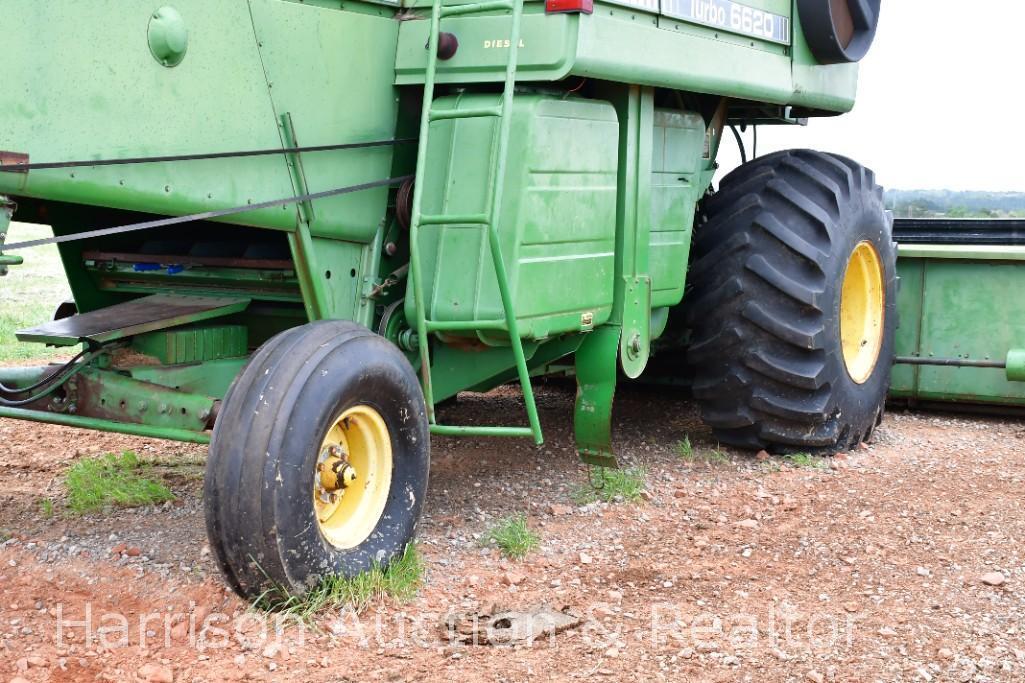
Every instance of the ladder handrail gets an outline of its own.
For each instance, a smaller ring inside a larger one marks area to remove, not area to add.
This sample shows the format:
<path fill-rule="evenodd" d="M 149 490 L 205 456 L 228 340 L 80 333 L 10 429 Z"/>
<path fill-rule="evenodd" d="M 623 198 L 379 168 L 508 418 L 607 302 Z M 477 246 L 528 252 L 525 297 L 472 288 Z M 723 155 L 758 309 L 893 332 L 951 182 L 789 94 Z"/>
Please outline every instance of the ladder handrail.
<path fill-rule="evenodd" d="M 464 118 L 481 115 L 486 109 L 476 108 L 461 115 L 457 112 L 437 116 L 433 109 L 438 57 L 436 48 L 444 6 L 441 0 L 433 0 L 421 122 L 421 133 L 418 145 L 416 177 L 410 224 L 410 261 L 423 382 L 428 418 L 434 433 L 474 433 L 485 435 L 533 436 L 537 445 L 543 443 L 543 436 L 511 293 L 497 226 L 501 211 L 511 126 L 511 113 L 515 86 L 521 23 L 524 0 L 512 0 L 512 24 L 501 103 L 499 107 L 486 110 L 499 118 L 498 144 L 491 162 L 494 173 L 492 190 L 485 211 L 489 245 L 505 316 L 505 328 L 508 333 L 524 398 L 530 428 L 450 427 L 438 425 L 434 405 L 428 340 L 431 328 L 440 329 L 427 318 L 419 250 L 419 231 L 423 223 L 422 200 L 430 123 L 435 120 Z M 496 3 L 485 1 L 461 7 L 460 16 L 495 8 Z M 495 329 L 494 321 L 480 321 L 482 328 Z M 429 225 L 439 224 L 440 215 L 431 215 Z M 465 321 L 467 328 L 476 321 Z"/>

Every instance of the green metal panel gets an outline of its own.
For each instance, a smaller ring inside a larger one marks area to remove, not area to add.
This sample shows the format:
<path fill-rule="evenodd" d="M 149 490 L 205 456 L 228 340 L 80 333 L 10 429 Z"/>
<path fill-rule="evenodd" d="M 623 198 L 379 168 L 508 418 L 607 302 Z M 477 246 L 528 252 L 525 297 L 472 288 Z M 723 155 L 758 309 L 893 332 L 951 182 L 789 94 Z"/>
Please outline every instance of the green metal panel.
<path fill-rule="evenodd" d="M 174 365 L 246 356 L 248 352 L 248 340 L 247 327 L 240 325 L 211 325 L 176 329 L 156 332 L 136 337 L 131 346 L 138 352 L 158 359 L 163 365 Z"/>
<path fill-rule="evenodd" d="M 303 146 L 386 139 L 394 133 L 398 97 L 391 83 L 398 25 L 388 8 L 368 6 L 361 11 L 338 11 L 278 0 L 177 0 L 174 4 L 189 31 L 189 49 L 182 62 L 171 69 L 158 63 L 146 43 L 147 27 L 154 5 L 140 0 L 47 0 L 5 0 L 4 91 L 20 95 L 0 100 L 0 149 L 29 153 L 32 162 L 234 151 L 280 147 L 284 141 L 277 114 L 290 111 Z M 134 166 L 98 167 L 0 175 L 0 192 L 163 214 L 184 214 L 291 196 L 294 189 L 284 157 L 270 156 Z M 392 147 L 310 154 L 304 163 L 312 192 L 388 177 Z M 387 188 L 323 200 L 312 233 L 369 242 L 386 210 Z M 295 228 L 296 206 L 286 206 L 232 217 L 228 222 L 290 230 Z"/>
<path fill-rule="evenodd" d="M 252 27 L 248 1 L 177 0 L 174 4 L 186 22 L 190 45 L 184 61 L 170 69 L 155 61 L 147 42 L 147 28 L 156 4 L 139 0 L 4 0 L 4 97 L 0 99 L 0 149 L 29 153 L 32 162 L 177 154 L 269 148 L 281 144 Z M 99 167 L 0 174 L 0 192 L 155 213 L 178 214 L 242 205 L 250 201 L 290 196 L 291 187 L 283 158 L 259 157 L 244 161 L 224 160 L 118 167 Z M 287 229 L 294 225 L 294 211 L 285 207 L 245 215 L 245 223 Z"/>
<path fill-rule="evenodd" d="M 240 373 L 248 361 L 248 357 L 202 361 L 194 364 L 164 366 L 154 366 L 144 365 L 124 368 L 123 372 L 128 372 L 132 378 L 160 386 L 169 387 L 187 393 L 220 399 L 223 399 L 236 376 Z"/>
<path fill-rule="evenodd" d="M 1000 247 L 1005 256 L 1019 252 L 1016 259 L 977 259 L 974 255 L 978 249 L 946 246 L 927 249 L 935 257 L 925 258 L 909 255 L 922 253 L 922 246 L 900 249 L 899 271 L 901 286 L 898 302 L 901 319 L 896 351 L 898 356 L 917 356 L 928 358 L 1005 361 L 1009 350 L 1025 347 L 1025 299 L 1015 294 L 1025 291 L 1025 269 L 1020 248 Z M 893 372 L 891 394 L 896 397 L 929 400 L 1025 405 L 1025 383 L 1009 382 L 1002 368 L 942 367 L 924 366 L 897 366 Z M 988 252 L 996 249 L 981 248 Z"/>
<path fill-rule="evenodd" d="M 595 3 L 594 14 L 542 14 L 541 3 L 528 3 L 525 9 L 519 71 L 535 81 L 558 81 L 570 74 L 619 82 L 670 88 L 760 102 L 787 104 L 838 112 L 848 112 L 853 106 L 857 85 L 858 65 L 818 66 L 801 32 L 799 18 L 794 16 L 792 0 L 746 0 L 746 4 L 792 19 L 792 46 L 782 45 L 663 16 L 654 11 L 617 4 Z M 453 19 L 446 29 L 456 35 L 460 46 L 455 56 L 439 66 L 438 82 L 476 82 L 501 80 L 503 59 L 509 36 L 509 16 L 497 14 L 483 18 Z M 400 29 L 396 68 L 396 84 L 422 83 L 426 61 L 425 46 L 428 28 L 426 21 L 405 21 Z"/>
<path fill-rule="evenodd" d="M 898 275 L 900 282 L 897 305 L 899 324 L 896 332 L 895 351 L 897 355 L 906 356 L 916 355 L 920 348 L 923 301 L 923 277 L 926 261 L 921 259 L 898 258 Z M 904 365 L 894 365 L 891 374 L 890 394 L 894 396 L 914 396 L 917 385 L 920 366 Z"/>
<path fill-rule="evenodd" d="M 398 94 L 392 85 L 398 28 L 393 11 L 375 7 L 377 15 L 313 7 L 277 0 L 250 0 L 253 24 L 275 117 L 289 113 L 297 142 L 301 147 L 387 139 L 394 136 L 397 114 Z M 310 225 L 311 235 L 346 239 L 355 242 L 370 242 L 385 216 L 389 189 L 384 187 L 317 201 Z M 394 147 L 385 146 L 357 150 L 304 154 L 301 161 L 309 193 L 314 193 L 389 177 Z"/>
<path fill-rule="evenodd" d="M 651 188 L 652 206 L 649 265 L 652 281 L 652 307 L 673 306 L 680 302 L 683 295 L 696 203 L 707 188 L 704 171 L 711 161 L 704 158 L 706 126 L 700 114 L 656 109 L 655 117 Z"/>
<path fill-rule="evenodd" d="M 787 103 L 793 96 L 790 58 L 786 47 L 752 40 L 708 28 L 619 7 L 596 5 L 594 15 L 581 19 L 577 57 L 571 70 L 575 74 L 613 81 L 674 88 L 688 91 L 726 95 L 741 99 L 780 103 Z"/>
<path fill-rule="evenodd" d="M 524 95 L 515 98 L 512 113 L 512 137 L 503 204 L 498 227 L 522 336 L 539 339 L 560 333 L 589 329 L 607 320 L 612 306 L 617 124 L 614 109 L 603 102 Z M 504 317 L 486 233 L 479 224 L 456 223 L 423 227 L 421 239 L 428 319 L 442 321 L 497 320 Z M 440 120 L 432 123 L 428 165 L 437 171 L 427 176 L 423 213 L 471 217 L 485 214 L 496 118 Z M 435 108 L 467 109 L 495 105 L 495 96 L 467 95 L 435 101 Z M 415 310 L 412 299 L 407 299 L 407 317 L 414 320 Z"/>
<path fill-rule="evenodd" d="M 793 24 L 793 86 L 795 95 L 791 100 L 791 104 L 843 113 L 848 112 L 853 108 L 858 84 L 859 64 L 820 65 L 813 55 L 805 38 L 798 13 L 794 11 Z"/>
<path fill-rule="evenodd" d="M 437 83 L 499 81 L 504 79 L 511 19 L 507 15 L 455 17 L 445 20 L 445 31 L 453 33 L 459 39 L 459 47 L 452 59 L 438 62 Z M 541 4 L 531 3 L 525 6 L 521 30 L 522 34 L 517 73 L 520 80 L 550 81 L 562 79 L 568 72 L 576 46 L 577 16 L 568 14 L 545 15 Z M 427 41 L 430 21 L 403 21 L 400 29 L 394 76 L 396 84 L 423 84 L 427 58 L 425 47 Z"/>

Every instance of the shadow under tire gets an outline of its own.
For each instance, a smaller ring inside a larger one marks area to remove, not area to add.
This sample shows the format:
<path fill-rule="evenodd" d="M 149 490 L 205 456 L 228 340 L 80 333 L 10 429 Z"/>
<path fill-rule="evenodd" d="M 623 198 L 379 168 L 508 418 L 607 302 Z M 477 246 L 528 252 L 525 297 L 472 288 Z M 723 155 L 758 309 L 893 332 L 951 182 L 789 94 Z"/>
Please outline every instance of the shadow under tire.
<path fill-rule="evenodd" d="M 696 231 L 684 313 L 692 335 L 686 359 L 694 374 L 693 392 L 704 420 L 719 441 L 737 447 L 782 452 L 832 453 L 849 449 L 868 439 L 882 418 L 893 358 L 897 313 L 896 245 L 892 241 L 892 216 L 884 209 L 883 194 L 871 171 L 844 157 L 808 150 L 793 150 L 766 155 L 738 168 L 722 180 L 719 191 L 705 200 Z"/>
<path fill-rule="evenodd" d="M 423 396 L 414 370 L 396 346 L 352 321 L 323 321 L 295 328 L 270 339 L 253 357 L 228 391 L 214 430 L 205 479 L 206 524 L 211 549 L 230 586 L 244 598 L 255 599 L 270 592 L 302 595 L 329 575 L 353 576 L 400 556 L 414 537 L 427 489 L 431 442 Z"/>

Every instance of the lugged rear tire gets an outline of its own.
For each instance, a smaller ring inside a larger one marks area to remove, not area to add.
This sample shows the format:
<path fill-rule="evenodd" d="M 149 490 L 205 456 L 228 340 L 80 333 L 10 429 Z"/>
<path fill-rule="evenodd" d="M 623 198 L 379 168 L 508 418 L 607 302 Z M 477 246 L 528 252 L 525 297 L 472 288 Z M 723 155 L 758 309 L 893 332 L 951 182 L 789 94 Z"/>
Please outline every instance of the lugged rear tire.
<path fill-rule="evenodd" d="M 769 154 L 739 168 L 724 178 L 717 193 L 706 199 L 695 235 L 694 253 L 684 305 L 691 336 L 686 358 L 694 374 L 693 392 L 704 420 L 722 443 L 744 448 L 786 452 L 830 453 L 849 449 L 868 439 L 882 418 L 892 363 L 897 316 L 896 246 L 892 240 L 892 216 L 884 209 L 883 194 L 871 171 L 844 157 L 806 150 Z M 847 322 L 841 325 L 841 300 Z"/>

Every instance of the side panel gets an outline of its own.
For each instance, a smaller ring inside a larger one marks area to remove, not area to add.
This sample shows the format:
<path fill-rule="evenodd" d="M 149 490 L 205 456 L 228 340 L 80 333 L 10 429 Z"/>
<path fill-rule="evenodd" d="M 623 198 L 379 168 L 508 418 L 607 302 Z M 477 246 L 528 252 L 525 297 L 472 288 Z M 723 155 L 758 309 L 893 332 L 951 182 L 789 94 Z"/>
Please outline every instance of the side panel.
<path fill-rule="evenodd" d="M 795 10 L 794 14 L 793 63 L 793 84 L 795 95 L 791 102 L 795 105 L 844 113 L 850 111 L 854 105 L 858 85 L 859 65 L 855 64 L 820 65 L 811 52 L 804 35 L 799 16 Z"/>
<path fill-rule="evenodd" d="M 32 163 L 272 149 L 284 145 L 280 115 L 290 113 L 299 145 L 310 146 L 393 138 L 398 101 L 392 82 L 398 25 L 392 8 L 356 4 L 361 11 L 339 11 L 279 0 L 174 0 L 188 34 L 188 49 L 181 63 L 169 69 L 151 55 L 146 34 L 155 5 L 139 0 L 3 0 L 5 58 L 0 85 L 0 150 L 28 153 Z M 158 214 L 174 215 L 237 206 L 291 196 L 295 190 L 286 157 L 274 156 L 38 171 L 25 174 L 0 174 L 0 193 Z M 309 188 L 313 192 L 387 177 L 391 169 L 392 147 L 304 154 L 302 162 Z M 387 208 L 387 188 L 318 202 L 311 228 L 314 235 L 369 242 Z M 229 218 L 227 222 L 293 231 L 297 207 L 285 206 Z"/>
<path fill-rule="evenodd" d="M 377 14 L 332 10 L 276 0 L 251 0 L 253 22 L 276 119 L 289 113 L 299 146 L 314 146 L 389 139 L 395 135 L 398 100 L 397 90 L 392 86 L 398 25 L 390 8 L 376 8 Z M 310 193 L 389 178 L 394 150 L 390 145 L 375 148 L 302 154 L 301 164 Z M 312 235 L 370 242 L 385 217 L 389 188 L 377 189 L 316 201 L 310 226 Z"/>
<path fill-rule="evenodd" d="M 232 151 L 275 147 L 281 144 L 246 0 L 175 0 L 187 28 L 190 42 L 184 60 L 172 69 L 159 64 L 150 53 L 146 32 L 155 4 L 138 0 L 3 0 L 4 56 L 0 90 L 0 149 L 28 153 L 32 162 L 41 162 Z M 271 156 L 250 159 L 85 168 L 0 175 L 0 193 L 164 214 L 180 214 L 290 196 L 291 186 L 284 158 Z M 254 212 L 243 219 L 248 224 L 288 229 L 294 225 L 295 207 Z"/>
<path fill-rule="evenodd" d="M 1025 348 L 1025 304 L 1021 297 L 1008 294 L 1025 291 L 1025 260 L 996 261 L 941 258 L 904 258 L 899 267 L 902 284 L 899 301 L 901 326 L 896 353 L 901 356 L 1003 361 L 1011 348 Z M 985 368 L 918 366 L 896 366 L 891 392 L 895 397 L 1020 405 L 1025 405 L 1025 383 L 1007 381 L 1004 369 Z"/>
<path fill-rule="evenodd" d="M 503 202 L 498 229 L 522 335 L 538 339 L 597 326 L 607 320 L 612 309 L 618 130 L 615 111 L 605 102 L 521 95 L 514 101 L 510 151 Z M 424 226 L 420 237 L 429 320 L 500 320 L 504 315 L 484 225 L 455 222 Z M 432 122 L 429 164 L 431 169 L 424 192 L 424 214 L 463 216 L 485 213 L 495 136 L 495 119 L 473 118 Z M 495 95 L 466 95 L 436 100 L 435 108 L 471 108 L 495 105 Z M 414 317 L 413 299 L 407 298 L 407 317 Z"/>
<path fill-rule="evenodd" d="M 682 300 L 696 204 L 705 189 L 705 166 L 710 162 L 703 158 L 706 126 L 699 114 L 660 110 L 655 110 L 655 118 L 652 169 L 652 215 L 651 222 L 649 268 L 652 280 L 652 307 L 674 306 Z"/>
<path fill-rule="evenodd" d="M 509 44 L 510 21 L 507 15 L 478 15 L 469 17 L 453 17 L 444 20 L 442 30 L 455 34 L 460 45 L 452 59 L 438 62 L 437 83 L 503 81 Z M 578 16 L 569 14 L 546 15 L 540 3 L 530 3 L 525 6 L 522 20 L 518 67 L 518 80 L 553 81 L 566 77 L 576 51 Z M 430 22 L 425 20 L 402 21 L 394 74 L 397 84 L 422 84 L 426 65 L 426 49 Z M 429 6 L 416 11 L 424 19 L 429 16 Z"/>
<path fill-rule="evenodd" d="M 519 68 L 522 80 L 559 81 L 568 75 L 726 96 L 751 101 L 797 106 L 845 113 L 853 107 L 857 84 L 858 65 L 820 66 L 811 54 L 790 0 L 745 0 L 745 4 L 790 19 L 791 45 L 731 32 L 658 14 L 658 4 L 642 0 L 623 0 L 616 4 L 595 2 L 593 14 L 544 14 L 541 2 L 526 3 Z M 445 19 L 441 29 L 456 35 L 460 46 L 454 58 L 439 64 L 438 83 L 501 81 L 510 23 L 508 15 L 496 14 L 487 17 Z M 427 21 L 404 21 L 400 33 L 395 82 L 402 84 L 422 83 L 426 59 Z M 429 11 L 426 0 L 416 0 L 415 16 L 422 19 Z"/>

